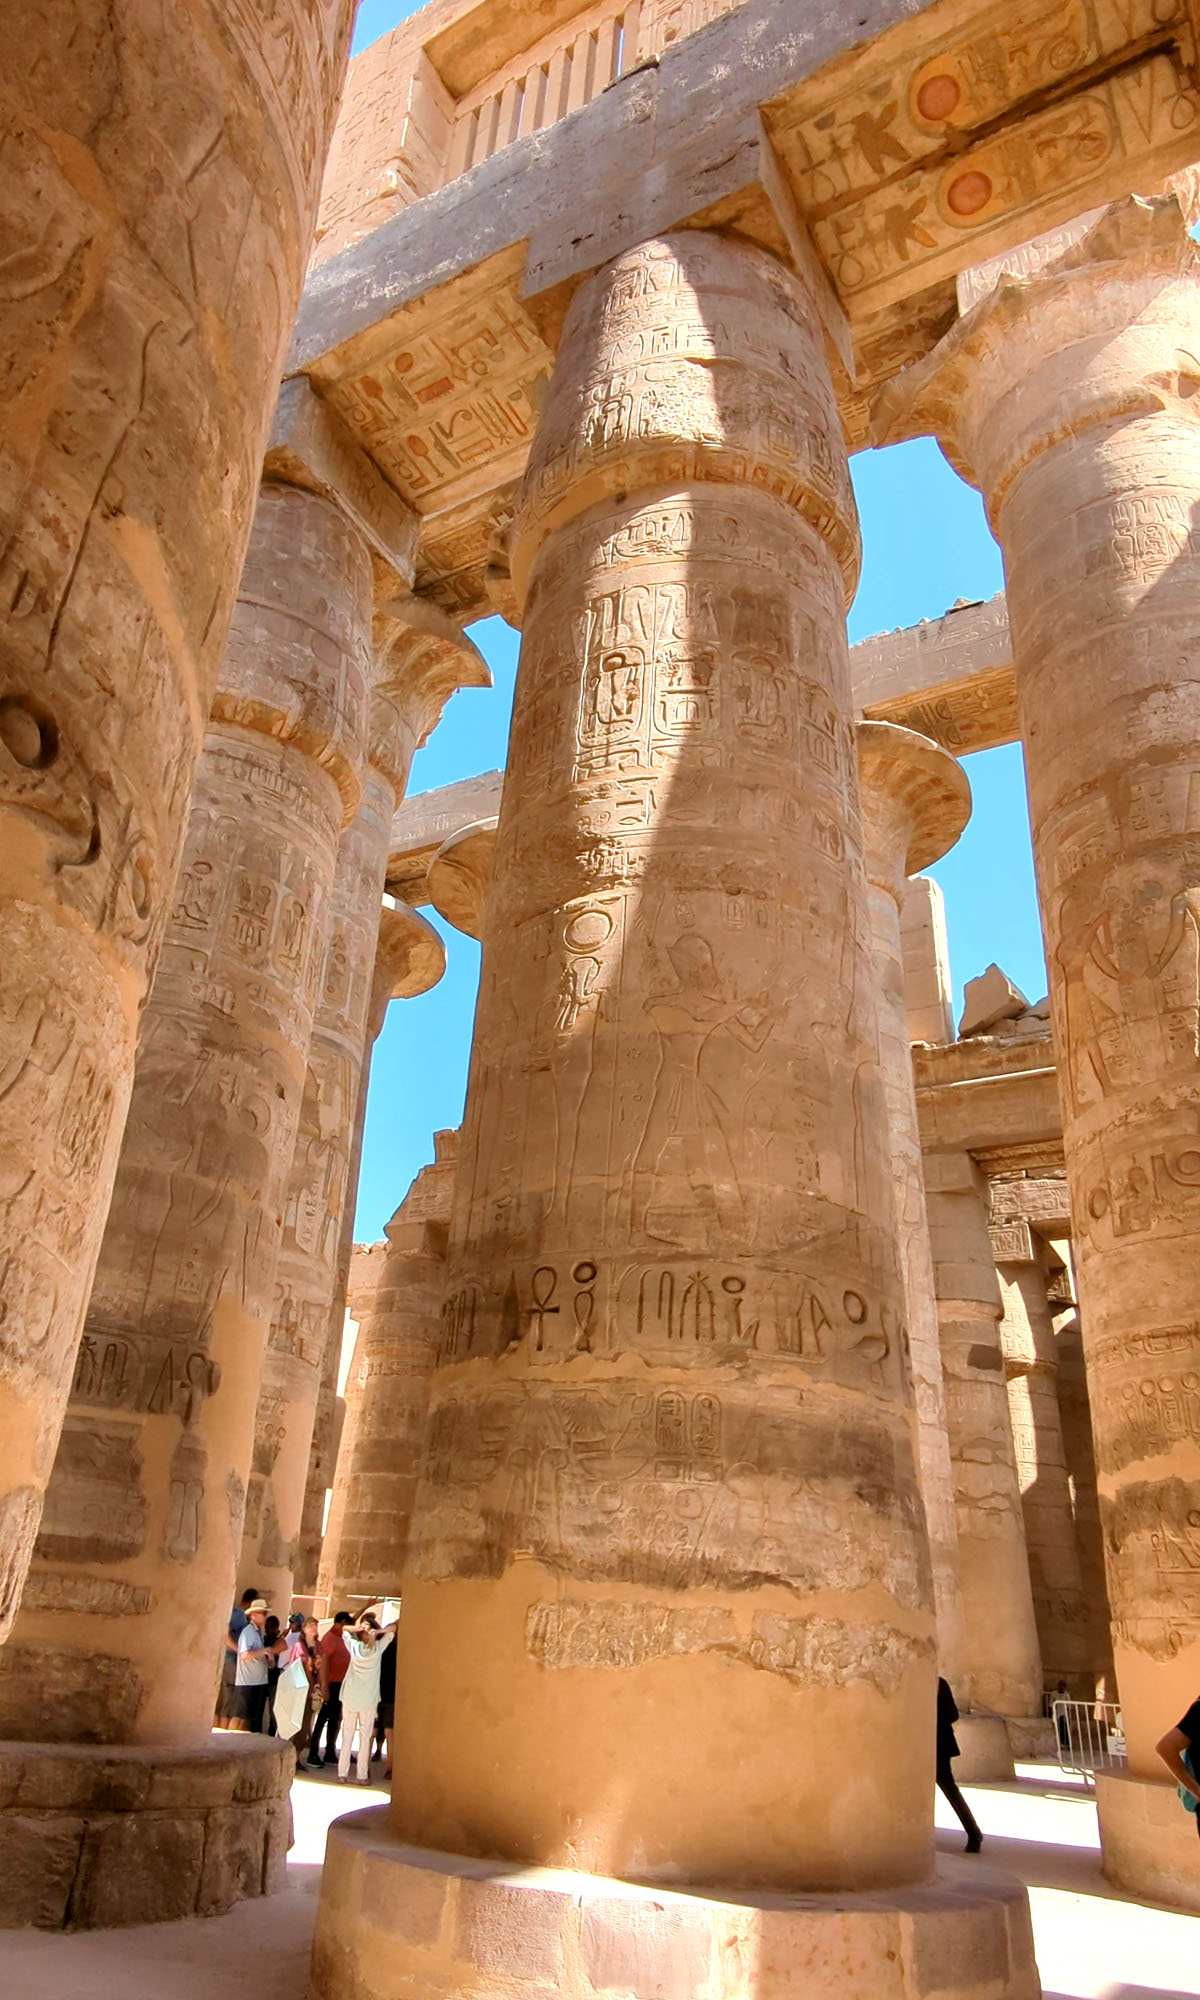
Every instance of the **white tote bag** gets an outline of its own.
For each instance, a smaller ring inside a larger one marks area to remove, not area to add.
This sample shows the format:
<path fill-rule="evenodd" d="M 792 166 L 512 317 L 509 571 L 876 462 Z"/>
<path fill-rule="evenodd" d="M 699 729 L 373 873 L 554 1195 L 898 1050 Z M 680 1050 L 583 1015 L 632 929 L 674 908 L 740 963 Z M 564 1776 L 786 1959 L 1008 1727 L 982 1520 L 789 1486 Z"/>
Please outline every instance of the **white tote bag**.
<path fill-rule="evenodd" d="M 291 1739 L 302 1726 L 307 1702 L 309 1683 L 303 1662 L 298 1658 L 281 1672 L 275 1688 L 274 1711 L 277 1734 L 282 1738 Z"/>

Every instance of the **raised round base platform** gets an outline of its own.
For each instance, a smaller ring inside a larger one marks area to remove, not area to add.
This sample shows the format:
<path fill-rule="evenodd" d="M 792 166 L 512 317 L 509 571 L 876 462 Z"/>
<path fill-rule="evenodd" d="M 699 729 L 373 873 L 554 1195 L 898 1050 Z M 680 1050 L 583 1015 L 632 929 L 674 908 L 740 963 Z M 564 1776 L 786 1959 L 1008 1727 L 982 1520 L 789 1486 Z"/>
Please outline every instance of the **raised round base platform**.
<path fill-rule="evenodd" d="M 1114 1773 L 1096 1773 L 1096 1793 L 1103 1873 L 1119 1889 L 1153 1902 L 1200 1914 L 1200 1841 L 1196 1816 L 1185 1811 L 1174 1784 Z"/>
<path fill-rule="evenodd" d="M 797 1896 L 682 1893 L 549 1869 L 524 1868 L 407 1848 L 393 1834 L 386 1806 L 349 1815 L 330 1827 L 317 1922 L 309 2000 L 517 2000 L 932 2000 L 1039 2000 L 1027 1895 L 1022 1885 L 968 1861 L 940 1861 L 935 1879 L 912 1889 L 861 1895 Z"/>
<path fill-rule="evenodd" d="M 191 1749 L 0 1743 L 0 1928 L 97 1929 L 221 1913 L 242 1900 L 282 1889 L 291 1834 L 290 1789 L 296 1756 L 290 1742 L 231 1732 Z"/>

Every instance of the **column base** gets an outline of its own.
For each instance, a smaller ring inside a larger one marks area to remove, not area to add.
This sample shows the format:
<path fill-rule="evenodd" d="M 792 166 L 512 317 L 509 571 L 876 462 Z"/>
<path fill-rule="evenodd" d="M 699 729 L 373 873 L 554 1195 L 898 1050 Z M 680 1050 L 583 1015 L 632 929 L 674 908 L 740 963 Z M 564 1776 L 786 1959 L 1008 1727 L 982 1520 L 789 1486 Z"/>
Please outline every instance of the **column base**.
<path fill-rule="evenodd" d="M 934 1879 L 909 1889 L 860 1895 L 796 1896 L 675 1892 L 562 1871 L 470 1859 L 407 1847 L 393 1834 L 386 1806 L 338 1819 L 329 1830 L 308 2000 L 431 2000 L 453 1993 L 457 2000 L 800 2000 L 1039 2000 L 1027 1895 L 1022 1885 L 969 1863 L 941 1858 Z"/>
<path fill-rule="evenodd" d="M 219 1914 L 240 1901 L 281 1890 L 291 1833 L 290 1790 L 296 1756 L 290 1742 L 232 1732 L 192 1749 L 0 1742 L 0 1929 L 31 1927 L 50 1930 L 98 1929 Z"/>
<path fill-rule="evenodd" d="M 1058 1745 L 1054 1720 L 1049 1717 L 1035 1715 L 1026 1717 L 1005 1717 L 1005 1724 L 1013 1757 L 1021 1761 L 1057 1760 Z"/>
<path fill-rule="evenodd" d="M 1013 1752 L 1005 1719 L 998 1716 L 961 1714 L 954 1726 L 960 1752 L 953 1762 L 953 1774 L 958 1784 L 1012 1781 L 1015 1777 Z"/>
<path fill-rule="evenodd" d="M 1200 1842 L 1196 1816 L 1186 1812 L 1173 1784 L 1125 1774 L 1097 1772 L 1096 1797 L 1104 1876 L 1118 1888 L 1152 1902 L 1200 1914 Z"/>

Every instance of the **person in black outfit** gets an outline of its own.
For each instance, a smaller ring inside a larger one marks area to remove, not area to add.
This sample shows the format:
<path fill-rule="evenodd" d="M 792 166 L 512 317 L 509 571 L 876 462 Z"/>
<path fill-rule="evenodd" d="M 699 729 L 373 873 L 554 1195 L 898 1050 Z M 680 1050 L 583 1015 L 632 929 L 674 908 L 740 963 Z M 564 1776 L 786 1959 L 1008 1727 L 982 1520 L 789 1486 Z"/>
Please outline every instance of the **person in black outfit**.
<path fill-rule="evenodd" d="M 952 1691 L 944 1678 L 939 1677 L 937 1689 L 936 1783 L 958 1817 L 967 1836 L 965 1852 L 978 1854 L 982 1845 L 982 1833 L 953 1776 L 950 1761 L 960 1753 L 954 1729 L 959 1713 Z"/>
<path fill-rule="evenodd" d="M 1156 1746 L 1156 1752 L 1174 1779 L 1200 1801 L 1200 1698 L 1191 1705 L 1178 1724 L 1166 1733 Z M 1200 1810 L 1192 1816 L 1200 1837 Z M 1182 1760 L 1186 1752 L 1191 1769 Z"/>

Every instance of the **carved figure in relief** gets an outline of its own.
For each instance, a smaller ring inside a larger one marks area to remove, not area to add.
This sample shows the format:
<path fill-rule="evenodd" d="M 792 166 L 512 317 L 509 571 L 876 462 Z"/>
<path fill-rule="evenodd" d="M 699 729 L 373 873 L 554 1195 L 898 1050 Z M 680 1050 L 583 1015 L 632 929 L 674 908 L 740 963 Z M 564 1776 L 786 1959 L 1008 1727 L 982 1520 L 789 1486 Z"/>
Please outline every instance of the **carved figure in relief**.
<path fill-rule="evenodd" d="M 633 1164 L 633 1224 L 635 1235 L 685 1245 L 715 1226 L 729 1243 L 745 1244 L 750 1220 L 736 1158 L 743 1139 L 743 1108 L 737 1100 L 738 1075 L 727 1059 L 730 1040 L 755 1054 L 763 1049 L 773 1026 L 765 995 L 745 1002 L 727 993 L 707 937 L 685 930 L 666 949 L 675 979 L 648 996 L 643 1007 L 658 1032 L 660 1059 L 645 1129 Z"/>

